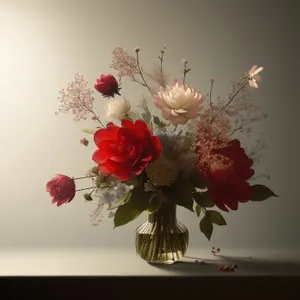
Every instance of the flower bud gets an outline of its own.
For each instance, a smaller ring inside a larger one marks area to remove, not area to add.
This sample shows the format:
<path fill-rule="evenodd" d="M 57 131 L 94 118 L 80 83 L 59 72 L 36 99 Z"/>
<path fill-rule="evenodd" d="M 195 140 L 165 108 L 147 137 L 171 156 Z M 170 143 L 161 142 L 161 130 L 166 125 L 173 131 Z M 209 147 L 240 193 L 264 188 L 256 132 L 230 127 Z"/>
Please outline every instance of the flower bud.
<path fill-rule="evenodd" d="M 105 75 L 102 74 L 96 81 L 96 83 L 94 86 L 95 89 L 102 94 L 103 97 L 108 98 L 113 97 L 117 94 L 120 95 L 119 90 L 120 92 L 120 88 L 118 83 L 115 77 L 112 75 L 111 74 Z"/>
<path fill-rule="evenodd" d="M 101 185 L 105 180 L 105 176 L 101 174 L 100 174 L 94 178 L 94 182 L 96 186 L 96 187 L 100 187 Z"/>
<path fill-rule="evenodd" d="M 82 196 L 84 197 L 86 201 L 93 201 L 93 199 L 89 193 L 86 193 Z"/>
<path fill-rule="evenodd" d="M 92 175 L 98 175 L 99 174 L 99 170 L 97 166 L 94 166 L 94 167 L 88 170 L 88 173 Z"/>

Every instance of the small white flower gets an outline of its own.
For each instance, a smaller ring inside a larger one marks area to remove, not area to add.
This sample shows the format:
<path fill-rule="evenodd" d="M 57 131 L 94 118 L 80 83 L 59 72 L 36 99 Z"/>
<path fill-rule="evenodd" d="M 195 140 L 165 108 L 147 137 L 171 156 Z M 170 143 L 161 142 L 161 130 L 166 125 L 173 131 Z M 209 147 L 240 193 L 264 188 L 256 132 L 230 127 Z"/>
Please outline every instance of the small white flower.
<path fill-rule="evenodd" d="M 103 189 L 96 193 L 96 196 L 99 196 L 99 204 L 101 203 L 110 205 L 114 203 L 116 200 L 116 195 L 114 191 L 113 190 Z"/>
<path fill-rule="evenodd" d="M 185 64 L 189 61 L 185 58 L 183 58 L 182 61 L 183 64 Z"/>
<path fill-rule="evenodd" d="M 124 119 L 127 115 L 131 108 L 130 102 L 122 98 L 119 99 L 111 100 L 108 104 L 107 116 L 111 118 L 120 120 Z"/>
<path fill-rule="evenodd" d="M 258 86 L 257 82 L 260 81 L 260 76 L 258 75 L 262 70 L 263 72 L 263 67 L 259 67 L 256 65 L 254 65 L 248 72 L 249 80 L 249 84 L 251 88 L 258 88 Z"/>

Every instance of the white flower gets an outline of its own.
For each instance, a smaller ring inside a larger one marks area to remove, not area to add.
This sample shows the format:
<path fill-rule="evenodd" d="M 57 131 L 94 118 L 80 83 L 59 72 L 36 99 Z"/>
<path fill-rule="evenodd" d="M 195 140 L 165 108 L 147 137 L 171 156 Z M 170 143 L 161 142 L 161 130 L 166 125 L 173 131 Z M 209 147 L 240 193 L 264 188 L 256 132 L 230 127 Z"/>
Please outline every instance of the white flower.
<path fill-rule="evenodd" d="M 122 98 L 119 99 L 111 100 L 108 104 L 107 116 L 111 118 L 120 120 L 124 119 L 129 111 L 130 111 L 131 107 L 130 102 Z"/>
<path fill-rule="evenodd" d="M 97 206 L 94 210 L 90 215 L 91 219 L 92 219 L 92 223 L 94 226 L 98 226 L 102 220 L 102 211 L 105 206 L 106 206 L 109 211 L 109 218 L 113 217 L 115 212 L 113 211 L 115 210 L 124 202 L 125 198 L 128 193 L 130 189 L 129 187 L 124 184 L 117 182 L 112 188 L 108 189 L 102 189 L 100 188 L 96 190 L 95 195 L 99 200 Z"/>
<path fill-rule="evenodd" d="M 96 197 L 99 197 L 99 204 L 108 204 L 110 208 L 111 207 L 118 205 L 120 201 L 124 198 L 129 191 L 130 190 L 128 186 L 119 182 L 117 182 L 112 188 L 108 189 L 100 189 L 102 188 L 97 189 L 96 194 L 95 192 Z"/>
<path fill-rule="evenodd" d="M 202 108 L 202 104 L 204 100 L 201 94 L 196 90 L 192 87 L 187 85 L 182 85 L 177 82 L 171 87 L 161 88 L 156 97 L 154 97 L 153 101 L 156 106 L 161 109 L 162 116 L 167 120 L 171 121 L 174 126 L 179 124 L 183 125 L 187 123 L 189 119 L 193 119 L 199 116 L 199 112 Z"/>
<path fill-rule="evenodd" d="M 258 81 L 260 81 L 260 76 L 258 75 L 262 70 L 263 72 L 263 67 L 259 67 L 256 65 L 254 65 L 248 72 L 249 80 L 249 84 L 251 88 L 258 88 L 257 80 Z"/>

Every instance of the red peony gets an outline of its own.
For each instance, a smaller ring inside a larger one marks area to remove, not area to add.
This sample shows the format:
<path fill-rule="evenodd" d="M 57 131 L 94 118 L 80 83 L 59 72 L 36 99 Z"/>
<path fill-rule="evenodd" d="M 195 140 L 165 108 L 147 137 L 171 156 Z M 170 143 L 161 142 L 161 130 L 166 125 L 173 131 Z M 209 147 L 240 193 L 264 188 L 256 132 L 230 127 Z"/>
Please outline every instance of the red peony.
<path fill-rule="evenodd" d="M 75 183 L 74 179 L 71 178 L 67 176 L 59 174 L 56 175 L 56 176 L 49 181 L 46 185 L 46 189 L 49 193 L 52 198 L 52 203 L 55 204 L 56 202 L 57 206 L 59 206 L 65 203 L 67 203 L 71 202 L 75 195 L 76 191 Z"/>
<path fill-rule="evenodd" d="M 145 122 L 138 120 L 134 123 L 128 120 L 122 120 L 122 127 L 118 127 L 112 123 L 107 124 L 106 129 L 99 129 L 94 135 L 94 139 L 95 143 L 99 149 L 94 152 L 93 156 L 93 160 L 98 164 L 98 168 L 100 172 L 106 175 L 113 175 L 118 179 L 124 181 L 128 180 L 134 175 L 139 175 L 148 165 L 152 161 L 159 157 L 162 150 L 162 148 L 158 137 L 152 135 L 151 131 Z"/>
<path fill-rule="evenodd" d="M 215 203 L 218 208 L 224 211 L 228 211 L 228 207 L 232 210 L 237 210 L 239 202 L 243 203 L 249 201 L 250 197 L 253 192 L 253 187 L 247 182 L 253 175 L 255 170 L 251 169 L 254 161 L 246 155 L 245 150 L 241 146 L 239 140 L 234 140 L 229 142 L 227 146 L 212 151 L 212 154 L 220 155 L 227 162 L 223 164 L 223 168 L 216 169 L 208 174 L 207 175 L 207 179 L 209 180 L 210 184 L 209 192 Z"/>
<path fill-rule="evenodd" d="M 94 86 L 95 89 L 99 92 L 105 97 L 114 97 L 115 93 L 116 94 L 120 95 L 119 91 L 120 89 L 119 85 L 116 79 L 113 75 L 109 74 L 107 76 L 105 75 L 101 75 L 99 79 L 95 80 L 97 81 L 95 85 Z"/>

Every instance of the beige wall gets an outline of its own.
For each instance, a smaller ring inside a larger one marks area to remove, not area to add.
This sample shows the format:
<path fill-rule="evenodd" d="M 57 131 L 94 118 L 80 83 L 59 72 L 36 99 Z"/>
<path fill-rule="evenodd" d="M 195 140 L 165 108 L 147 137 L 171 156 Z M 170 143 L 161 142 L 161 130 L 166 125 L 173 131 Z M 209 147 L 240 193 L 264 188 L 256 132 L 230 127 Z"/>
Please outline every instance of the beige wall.
<path fill-rule="evenodd" d="M 112 219 L 107 219 L 97 228 L 90 226 L 89 215 L 96 203 L 84 203 L 80 195 L 70 204 L 58 208 L 52 205 L 44 185 L 56 172 L 79 177 L 92 163 L 93 146 L 86 148 L 79 144 L 79 139 L 83 136 L 79 129 L 93 125 L 92 121 L 73 123 L 71 115 L 53 115 L 58 106 L 58 91 L 66 85 L 77 71 L 83 74 L 92 84 L 101 73 L 109 73 L 110 49 L 120 45 L 130 50 L 138 44 L 141 48 L 142 61 L 147 68 L 154 62 L 163 43 L 168 45 L 166 63 L 175 79 L 181 76 L 181 58 L 186 57 L 193 68 L 187 80 L 205 93 L 209 90 L 209 78 L 214 76 L 216 95 L 227 95 L 230 80 L 237 78 L 255 64 L 264 65 L 263 82 L 259 90 L 254 91 L 253 101 L 269 114 L 269 121 L 256 126 L 256 134 L 252 139 L 253 143 L 263 130 L 269 143 L 266 159 L 261 163 L 261 169 L 271 169 L 272 179 L 267 184 L 281 197 L 262 203 L 248 203 L 240 206 L 239 211 L 225 214 L 229 226 L 215 229 L 211 244 L 223 247 L 299 247 L 299 146 L 296 115 L 299 111 L 298 80 L 295 71 L 299 59 L 296 49 L 296 19 L 291 19 L 296 14 L 291 1 L 200 0 L 196 1 L 120 0 L 100 1 L 84 0 L 55 1 L 0 0 L 0 102 L 0 167 L 0 247 L 53 246 L 96 247 L 134 247 L 134 228 L 146 219 L 145 215 L 127 226 L 113 230 Z M 197 218 L 188 211 L 179 209 L 178 217 L 191 231 L 191 245 L 210 246 L 199 230 Z M 133 83 L 128 82 L 123 85 L 123 93 L 133 102 L 139 100 L 143 91 Z M 100 112 L 106 102 L 98 96 L 94 102 Z M 100 116 L 104 117 L 104 109 Z"/>

